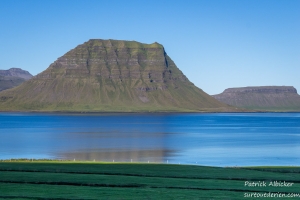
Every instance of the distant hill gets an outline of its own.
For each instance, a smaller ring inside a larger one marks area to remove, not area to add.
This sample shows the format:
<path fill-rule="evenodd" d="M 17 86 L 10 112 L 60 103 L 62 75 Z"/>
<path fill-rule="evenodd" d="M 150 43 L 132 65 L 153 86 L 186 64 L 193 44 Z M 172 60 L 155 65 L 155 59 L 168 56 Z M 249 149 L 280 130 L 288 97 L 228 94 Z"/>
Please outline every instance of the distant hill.
<path fill-rule="evenodd" d="M 300 97 L 297 93 L 297 91 L 294 87 L 290 86 L 262 86 L 260 87 L 250 87 L 234 88 L 230 88 L 225 90 L 221 94 L 215 95 L 211 95 L 216 99 L 226 104 L 242 108 L 259 110 L 274 111 L 300 111 Z"/>
<path fill-rule="evenodd" d="M 0 91 L 8 89 L 15 87 L 19 85 L 25 81 L 30 79 L 33 76 L 27 71 L 23 70 L 19 68 L 12 68 L 8 70 L 0 70 Z"/>
<path fill-rule="evenodd" d="M 12 111 L 19 110 L 56 111 L 99 111 L 111 112 L 175 111 L 237 111 L 232 107 L 224 104 L 216 100 L 191 83 L 187 78 L 177 67 L 165 51 L 163 46 L 157 43 L 149 44 L 144 44 L 133 41 L 109 40 L 92 39 L 82 44 L 71 50 L 51 64 L 47 69 L 33 78 L 16 88 L 0 92 L 0 110 L 8 110 Z"/>

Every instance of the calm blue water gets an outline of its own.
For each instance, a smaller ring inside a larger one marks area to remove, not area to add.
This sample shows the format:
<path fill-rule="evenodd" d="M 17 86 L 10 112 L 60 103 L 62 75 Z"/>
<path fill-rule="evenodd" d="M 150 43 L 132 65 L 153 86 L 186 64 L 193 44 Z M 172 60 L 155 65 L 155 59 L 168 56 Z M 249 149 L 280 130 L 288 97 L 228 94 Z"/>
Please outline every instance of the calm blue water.
<path fill-rule="evenodd" d="M 140 162 L 161 162 L 218 166 L 282 165 L 300 165 L 300 113 L 218 114 L 61 114 L 29 113 L 0 113 L 0 159 L 21 158 L 40 158 L 113 161 Z"/>

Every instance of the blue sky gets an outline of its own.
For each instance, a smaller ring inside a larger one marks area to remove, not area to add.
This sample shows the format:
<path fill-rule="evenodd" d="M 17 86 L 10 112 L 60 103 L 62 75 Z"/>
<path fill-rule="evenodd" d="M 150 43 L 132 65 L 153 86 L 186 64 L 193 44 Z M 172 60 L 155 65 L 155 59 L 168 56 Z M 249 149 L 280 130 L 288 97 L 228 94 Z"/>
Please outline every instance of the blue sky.
<path fill-rule="evenodd" d="M 68 0 L 59 1 L 51 0 L 28 0 L 24 1 L 0 0 L 0 44 L 1 62 L 0 69 L 7 69 L 16 67 L 24 69 L 35 75 L 43 71 L 59 57 L 71 49 L 92 38 L 126 40 L 133 40 L 145 43 L 157 42 L 164 45 L 166 52 L 189 79 L 197 86 L 209 94 L 217 94 L 230 87 L 277 85 L 293 86 L 300 91 L 300 0 L 184 0 L 180 1 L 172 0 L 131 1 L 127 0 L 94 1 Z"/>

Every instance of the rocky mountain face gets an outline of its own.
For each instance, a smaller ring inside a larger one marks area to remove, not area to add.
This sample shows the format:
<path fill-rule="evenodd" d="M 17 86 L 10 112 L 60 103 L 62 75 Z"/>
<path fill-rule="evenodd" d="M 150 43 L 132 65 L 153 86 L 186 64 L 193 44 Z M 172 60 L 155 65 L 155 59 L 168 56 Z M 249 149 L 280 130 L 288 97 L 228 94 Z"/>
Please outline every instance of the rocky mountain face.
<path fill-rule="evenodd" d="M 195 86 L 187 78 L 177 67 L 171 59 L 166 53 L 163 46 L 157 43 L 149 44 L 144 44 L 133 41 L 126 41 L 93 39 L 78 46 L 59 58 L 44 71 L 17 88 L 1 92 L 0 95 L 0 110 L 31 110 L 54 111 L 112 111 L 116 112 L 165 111 L 231 111 L 235 109 L 216 100 Z"/>
<path fill-rule="evenodd" d="M 8 70 L 0 70 L 0 91 L 8 89 L 15 87 L 19 85 L 25 81 L 30 79 L 33 76 L 27 71 L 23 70 L 19 68 L 12 68 Z"/>
<path fill-rule="evenodd" d="M 227 89 L 222 93 L 217 95 L 213 95 L 214 98 L 226 104 L 242 108 L 253 109 L 257 110 L 278 111 L 300 111 L 300 97 L 297 93 L 297 91 L 294 87 L 290 86 L 262 86 L 260 87 L 253 87 L 231 88 Z"/>

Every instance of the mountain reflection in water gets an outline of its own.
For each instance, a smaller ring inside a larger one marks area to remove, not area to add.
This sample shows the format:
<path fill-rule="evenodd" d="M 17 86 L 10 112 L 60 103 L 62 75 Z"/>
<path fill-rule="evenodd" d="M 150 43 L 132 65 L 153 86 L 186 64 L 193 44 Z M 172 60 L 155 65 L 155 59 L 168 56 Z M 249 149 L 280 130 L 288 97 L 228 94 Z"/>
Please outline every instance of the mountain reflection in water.
<path fill-rule="evenodd" d="M 166 162 L 164 158 L 169 156 L 173 152 L 169 151 L 156 149 L 152 150 L 134 149 L 120 149 L 117 151 L 114 149 L 111 150 L 107 149 L 105 150 L 97 150 L 91 151 L 93 150 L 88 150 L 81 152 L 73 152 L 58 154 L 57 157 L 64 159 L 71 160 L 73 159 L 85 161 L 91 161 L 95 160 L 96 161 L 117 162 L 156 162 L 161 163 Z"/>
<path fill-rule="evenodd" d="M 108 130 L 103 130 L 100 132 L 71 132 L 65 133 L 63 137 L 69 141 L 69 145 L 76 148 L 71 151 L 55 153 L 53 156 L 60 159 L 75 160 L 99 161 L 130 162 L 165 162 L 164 158 L 171 156 L 176 151 L 174 150 L 166 149 L 165 141 L 166 133 L 160 132 L 148 132 L 138 127 L 144 125 L 141 123 L 136 124 L 134 129 L 127 127 L 127 129 L 119 130 L 117 126 L 113 126 L 114 131 Z M 163 126 L 159 126 L 154 130 L 159 131 L 163 131 Z"/>

